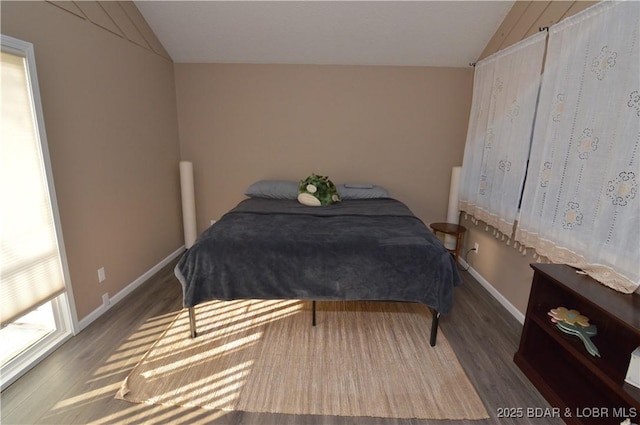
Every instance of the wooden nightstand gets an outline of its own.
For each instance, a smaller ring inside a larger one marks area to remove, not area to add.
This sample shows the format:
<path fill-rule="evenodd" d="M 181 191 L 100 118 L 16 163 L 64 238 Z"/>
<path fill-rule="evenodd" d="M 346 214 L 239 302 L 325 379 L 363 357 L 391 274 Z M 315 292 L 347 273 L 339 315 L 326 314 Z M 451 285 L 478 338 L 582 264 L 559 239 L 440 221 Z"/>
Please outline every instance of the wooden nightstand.
<path fill-rule="evenodd" d="M 452 223 L 440 222 L 429 224 L 434 233 L 435 234 L 439 232 L 445 234 L 454 236 L 456 238 L 455 249 L 448 249 L 454 257 L 457 263 L 458 262 L 460 249 L 461 249 L 463 236 L 467 229 L 464 226 Z"/>

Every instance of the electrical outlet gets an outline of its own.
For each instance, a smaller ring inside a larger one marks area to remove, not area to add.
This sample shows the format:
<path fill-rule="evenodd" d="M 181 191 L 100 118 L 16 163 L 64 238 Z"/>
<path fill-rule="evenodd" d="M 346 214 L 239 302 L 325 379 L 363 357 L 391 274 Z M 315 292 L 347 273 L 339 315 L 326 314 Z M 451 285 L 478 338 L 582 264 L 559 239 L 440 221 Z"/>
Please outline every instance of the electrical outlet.
<path fill-rule="evenodd" d="M 109 306 L 110 304 L 109 294 L 108 293 L 104 293 L 102 296 L 103 307 L 104 306 Z"/>
<path fill-rule="evenodd" d="M 106 275 L 104 267 L 102 267 L 97 270 L 98 275 L 99 283 L 103 282 L 106 278 Z"/>
<path fill-rule="evenodd" d="M 472 249 L 474 249 L 476 254 L 480 253 L 479 252 L 479 243 L 477 242 L 474 243 L 474 248 Z"/>

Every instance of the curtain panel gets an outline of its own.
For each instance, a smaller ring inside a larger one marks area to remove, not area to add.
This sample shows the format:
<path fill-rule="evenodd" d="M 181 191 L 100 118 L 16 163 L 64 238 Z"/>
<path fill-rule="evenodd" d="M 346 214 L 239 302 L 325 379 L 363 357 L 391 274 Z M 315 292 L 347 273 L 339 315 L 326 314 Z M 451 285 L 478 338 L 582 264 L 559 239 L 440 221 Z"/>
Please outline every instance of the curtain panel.
<path fill-rule="evenodd" d="M 638 195 L 640 124 L 640 2 L 602 2 L 550 28 L 545 68 L 533 138 L 528 175 L 515 237 L 517 241 L 553 261 L 580 268 L 600 282 L 621 292 L 630 293 L 638 288 L 640 277 L 640 204 Z"/>
<path fill-rule="evenodd" d="M 460 182 L 460 209 L 511 237 L 524 181 L 539 88 L 545 47 L 546 33 L 538 33 L 477 63 L 475 69 L 473 98 Z"/>

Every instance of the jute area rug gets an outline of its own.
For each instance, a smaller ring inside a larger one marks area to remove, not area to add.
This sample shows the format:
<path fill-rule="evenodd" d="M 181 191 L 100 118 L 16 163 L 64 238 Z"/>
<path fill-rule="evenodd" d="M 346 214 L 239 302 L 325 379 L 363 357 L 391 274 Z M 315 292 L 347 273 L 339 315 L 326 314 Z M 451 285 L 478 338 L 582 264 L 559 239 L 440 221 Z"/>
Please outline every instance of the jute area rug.
<path fill-rule="evenodd" d="M 276 301 L 242 300 L 238 301 L 215 301 L 197 307 L 198 338 L 190 339 L 187 310 L 182 311 L 124 381 L 116 398 L 141 403 L 189 406 L 236 411 L 343 416 L 436 419 L 480 419 L 488 417 L 484 406 L 458 361 L 441 329 L 435 348 L 429 345 L 431 317 L 429 310 L 420 304 L 381 302 L 318 302 L 317 307 L 317 327 L 311 327 L 311 303 L 294 300 Z"/>

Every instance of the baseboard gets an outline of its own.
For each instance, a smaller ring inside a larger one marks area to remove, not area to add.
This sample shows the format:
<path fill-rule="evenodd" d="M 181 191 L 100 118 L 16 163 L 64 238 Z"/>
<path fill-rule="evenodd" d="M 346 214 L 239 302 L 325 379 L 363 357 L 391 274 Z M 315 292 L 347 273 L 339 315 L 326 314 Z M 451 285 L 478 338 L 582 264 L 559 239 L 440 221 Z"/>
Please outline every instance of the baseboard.
<path fill-rule="evenodd" d="M 78 322 L 78 332 L 81 331 L 101 316 L 112 307 L 127 296 L 150 278 L 160 270 L 184 252 L 185 246 L 183 245 L 168 256 L 121 290 L 109 299 L 109 305 L 102 305 Z"/>
<path fill-rule="evenodd" d="M 512 304 L 489 282 L 479 273 L 474 269 L 465 261 L 463 259 L 459 259 L 460 264 L 503 306 L 504 307 L 522 324 L 524 324 L 525 315 L 522 313 Z"/>

